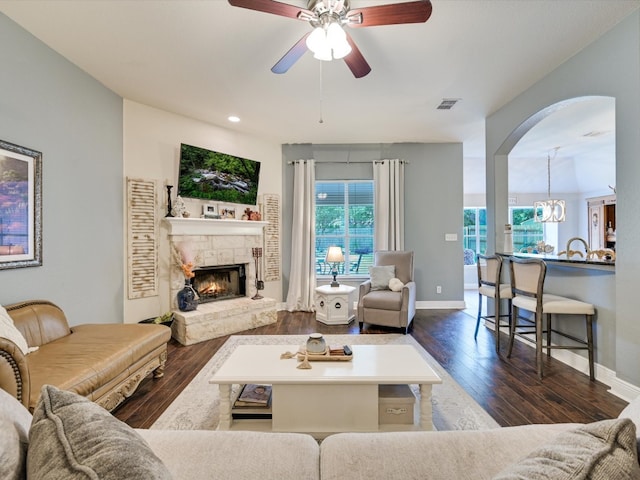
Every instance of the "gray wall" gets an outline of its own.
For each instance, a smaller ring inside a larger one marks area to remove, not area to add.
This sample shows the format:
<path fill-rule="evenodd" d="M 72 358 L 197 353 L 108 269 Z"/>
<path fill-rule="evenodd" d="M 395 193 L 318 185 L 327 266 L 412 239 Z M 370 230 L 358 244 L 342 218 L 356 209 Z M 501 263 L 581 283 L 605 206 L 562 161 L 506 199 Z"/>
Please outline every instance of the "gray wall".
<path fill-rule="evenodd" d="M 316 179 L 345 179 L 372 178 L 371 165 L 350 163 L 332 164 L 329 168 L 321 162 L 335 161 L 355 162 L 397 158 L 407 160 L 405 183 L 405 249 L 415 251 L 415 272 L 418 302 L 463 302 L 462 219 L 463 200 L 462 189 L 462 143 L 440 144 L 398 143 L 393 144 L 318 145 L 306 144 L 283 145 L 283 230 L 282 234 L 283 268 L 283 294 L 285 298 L 289 283 L 290 260 L 284 252 L 291 251 L 291 229 L 293 182 L 293 167 L 287 162 L 302 159 L 316 159 Z M 455 233 L 459 236 L 457 242 L 444 242 L 445 233 Z M 436 294 L 436 285 L 442 286 L 442 294 Z"/>
<path fill-rule="evenodd" d="M 42 152 L 43 182 L 43 266 L 0 271 L 0 304 L 6 304 L 31 299 L 48 299 L 63 308 L 71 324 L 86 323 L 122 323 L 123 295 L 123 184 L 122 99 L 43 44 L 5 16 L 0 15 L 0 139 Z"/>
<path fill-rule="evenodd" d="M 596 354 L 598 362 L 614 371 L 617 378 L 640 386 L 640 325 L 637 318 L 636 290 L 640 282 L 640 258 L 637 254 L 637 244 L 640 237 L 640 226 L 637 213 L 640 208 L 640 191 L 637 187 L 640 177 L 640 163 L 637 158 L 640 151 L 640 12 L 636 11 L 618 25 L 487 119 L 486 129 L 488 229 L 496 236 L 489 236 L 489 249 L 501 248 L 502 227 L 507 217 L 507 178 L 506 157 L 517 137 L 519 127 L 527 124 L 529 119 L 538 112 L 561 101 L 581 96 L 602 95 L 614 97 L 616 101 L 617 253 L 614 294 L 615 302 L 604 306 L 598 316 L 600 341 Z M 580 292 L 586 300 L 599 281 L 595 278 L 589 285 L 589 290 Z"/>

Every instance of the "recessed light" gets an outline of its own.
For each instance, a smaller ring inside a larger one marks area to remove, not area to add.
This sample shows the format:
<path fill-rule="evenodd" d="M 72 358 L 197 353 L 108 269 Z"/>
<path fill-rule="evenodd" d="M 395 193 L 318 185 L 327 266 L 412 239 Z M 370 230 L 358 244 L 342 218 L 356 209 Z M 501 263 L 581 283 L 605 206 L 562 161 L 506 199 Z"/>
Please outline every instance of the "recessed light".
<path fill-rule="evenodd" d="M 228 119 L 229 121 L 235 123 L 240 122 L 240 118 L 232 115 L 233 116 L 229 116 Z"/>

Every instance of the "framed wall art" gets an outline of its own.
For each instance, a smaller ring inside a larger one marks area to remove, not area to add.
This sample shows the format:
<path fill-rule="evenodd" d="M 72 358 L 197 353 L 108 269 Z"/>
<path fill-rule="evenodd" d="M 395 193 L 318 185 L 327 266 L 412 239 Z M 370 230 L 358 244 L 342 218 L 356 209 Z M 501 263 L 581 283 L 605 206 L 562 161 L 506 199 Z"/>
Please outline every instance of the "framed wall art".
<path fill-rule="evenodd" d="M 0 269 L 42 266 L 42 153 L 37 151 L 0 140 Z"/>

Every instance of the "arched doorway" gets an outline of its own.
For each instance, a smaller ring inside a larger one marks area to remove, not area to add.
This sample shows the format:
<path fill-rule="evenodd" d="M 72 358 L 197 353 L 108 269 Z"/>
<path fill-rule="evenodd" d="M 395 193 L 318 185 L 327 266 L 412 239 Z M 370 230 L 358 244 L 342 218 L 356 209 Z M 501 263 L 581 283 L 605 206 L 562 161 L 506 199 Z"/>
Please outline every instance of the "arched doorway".
<path fill-rule="evenodd" d="M 615 98 L 601 96 L 582 96 L 558 102 L 543 109 L 531 116 L 514 129 L 496 152 L 496 162 L 507 162 L 505 197 L 501 206 L 496 196 L 496 251 L 501 251 L 500 227 L 505 223 L 527 222 L 531 218 L 529 230 L 539 232 L 540 239 L 555 247 L 555 254 L 562 250 L 568 239 L 577 236 L 588 239 L 589 231 L 587 198 L 611 194 L 615 186 Z M 546 199 L 550 190 L 554 196 L 563 196 L 567 203 L 567 219 L 564 223 L 532 225 L 534 201 Z M 533 243 L 535 235 L 520 239 L 514 234 L 515 246 L 520 247 L 519 241 Z M 504 221 L 500 221 L 499 211 L 503 214 Z M 524 226 L 521 231 L 526 232 L 529 228 Z M 516 210 L 520 215 L 514 217 Z M 552 157 L 553 163 L 547 162 Z"/>

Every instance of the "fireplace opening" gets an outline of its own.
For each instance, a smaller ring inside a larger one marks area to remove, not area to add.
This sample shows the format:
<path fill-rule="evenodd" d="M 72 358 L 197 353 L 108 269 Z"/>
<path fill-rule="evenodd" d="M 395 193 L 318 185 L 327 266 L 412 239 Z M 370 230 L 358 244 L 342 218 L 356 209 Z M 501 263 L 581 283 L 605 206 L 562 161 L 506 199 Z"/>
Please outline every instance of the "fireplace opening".
<path fill-rule="evenodd" d="M 199 267 L 193 271 L 195 275 L 191 281 L 193 287 L 199 295 L 199 303 L 204 303 L 242 297 L 246 296 L 246 272 L 245 265 L 241 264 L 204 267 Z"/>

